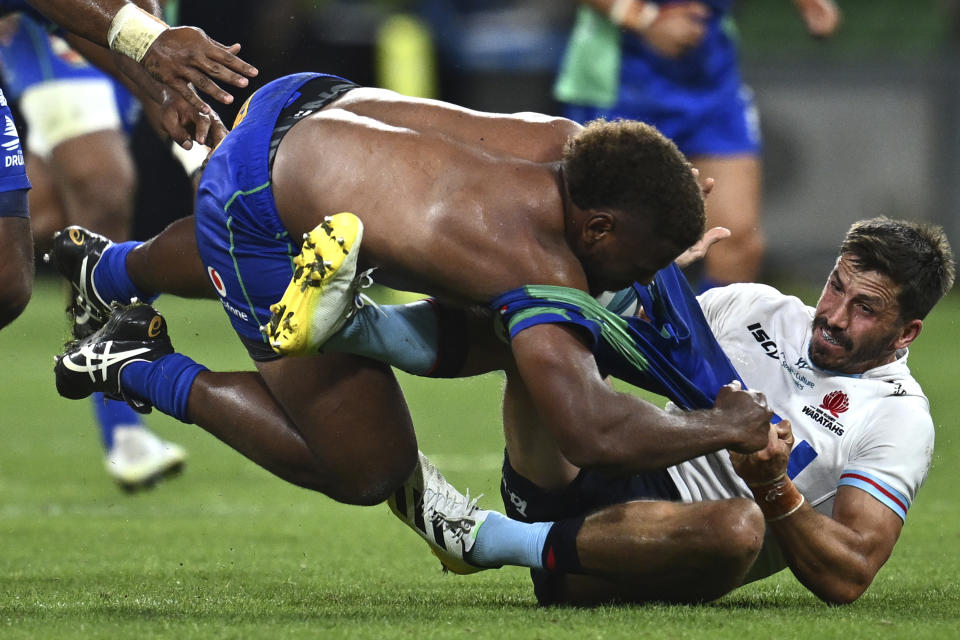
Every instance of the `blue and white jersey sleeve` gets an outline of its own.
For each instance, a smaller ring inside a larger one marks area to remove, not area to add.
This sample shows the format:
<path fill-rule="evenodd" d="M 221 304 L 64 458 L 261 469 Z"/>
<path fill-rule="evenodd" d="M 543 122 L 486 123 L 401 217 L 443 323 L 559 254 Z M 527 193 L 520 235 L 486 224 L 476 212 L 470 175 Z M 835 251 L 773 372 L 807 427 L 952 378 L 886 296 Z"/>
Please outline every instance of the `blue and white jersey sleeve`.
<path fill-rule="evenodd" d="M 892 396 L 876 403 L 874 416 L 870 421 L 870 428 L 862 430 L 852 448 L 846 465 L 837 484 L 838 486 L 853 486 L 865 491 L 892 510 L 903 520 L 929 470 L 934 446 L 934 429 L 926 398 L 922 396 Z"/>

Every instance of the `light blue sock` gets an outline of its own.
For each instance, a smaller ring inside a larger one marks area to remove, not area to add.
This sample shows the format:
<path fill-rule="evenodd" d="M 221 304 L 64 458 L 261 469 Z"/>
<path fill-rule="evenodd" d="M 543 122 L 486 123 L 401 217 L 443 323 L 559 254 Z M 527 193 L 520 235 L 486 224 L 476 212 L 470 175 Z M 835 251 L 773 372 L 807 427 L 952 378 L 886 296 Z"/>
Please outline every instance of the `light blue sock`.
<path fill-rule="evenodd" d="M 365 306 L 336 334 L 327 341 L 322 349 L 326 352 L 345 352 L 368 357 L 391 365 L 413 375 L 425 375 L 433 369 L 438 359 L 438 324 L 436 314 L 430 302 L 424 300 L 403 305 L 383 305 L 378 309 L 371 305 Z"/>
<path fill-rule="evenodd" d="M 542 570 L 542 552 L 549 530 L 553 526 L 553 522 L 522 523 L 497 512 L 491 512 L 477 531 L 475 542 L 469 554 L 469 561 L 478 566 L 497 567 L 505 565 L 523 566 Z"/>

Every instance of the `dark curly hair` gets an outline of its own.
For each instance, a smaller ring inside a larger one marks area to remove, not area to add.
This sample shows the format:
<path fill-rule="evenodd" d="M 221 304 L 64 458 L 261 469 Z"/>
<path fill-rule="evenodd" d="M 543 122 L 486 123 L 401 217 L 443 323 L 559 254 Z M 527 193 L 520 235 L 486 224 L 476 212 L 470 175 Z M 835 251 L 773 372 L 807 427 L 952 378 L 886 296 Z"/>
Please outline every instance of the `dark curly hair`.
<path fill-rule="evenodd" d="M 582 209 L 609 209 L 650 221 L 653 232 L 681 252 L 700 239 L 705 229 L 704 200 L 699 186 L 685 157 L 672 142 L 652 126 L 641 122 L 625 120 L 607 121 L 600 119 L 588 123 L 582 131 L 567 141 L 563 155 L 563 168 L 570 196 L 574 204 Z"/>
<path fill-rule="evenodd" d="M 855 267 L 867 271 L 875 271 L 887 276 L 899 287 L 898 300 L 901 318 L 905 320 L 923 319 L 937 302 L 950 290 L 953 284 L 955 268 L 951 247 L 942 228 L 931 224 L 878 217 L 855 222 L 848 231 L 840 247 L 840 255 L 849 254 Z"/>

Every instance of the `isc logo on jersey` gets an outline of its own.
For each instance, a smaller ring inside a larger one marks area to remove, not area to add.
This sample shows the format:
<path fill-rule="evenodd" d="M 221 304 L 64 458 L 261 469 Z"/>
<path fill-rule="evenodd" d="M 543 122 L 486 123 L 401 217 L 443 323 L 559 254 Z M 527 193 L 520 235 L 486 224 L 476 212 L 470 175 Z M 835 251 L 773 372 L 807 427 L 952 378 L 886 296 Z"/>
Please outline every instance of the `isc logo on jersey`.
<path fill-rule="evenodd" d="M 4 128 L 0 145 L 3 149 L 4 153 L 4 167 L 7 168 L 15 166 L 24 166 L 24 159 L 20 143 L 15 124 L 9 115 L 4 116 L 5 121 Z"/>
<path fill-rule="evenodd" d="M 838 419 L 840 415 L 849 409 L 849 397 L 842 390 L 835 390 L 825 395 L 819 406 L 815 407 L 808 405 L 803 406 L 802 412 L 827 429 L 839 436 L 843 435 L 845 427 Z"/>

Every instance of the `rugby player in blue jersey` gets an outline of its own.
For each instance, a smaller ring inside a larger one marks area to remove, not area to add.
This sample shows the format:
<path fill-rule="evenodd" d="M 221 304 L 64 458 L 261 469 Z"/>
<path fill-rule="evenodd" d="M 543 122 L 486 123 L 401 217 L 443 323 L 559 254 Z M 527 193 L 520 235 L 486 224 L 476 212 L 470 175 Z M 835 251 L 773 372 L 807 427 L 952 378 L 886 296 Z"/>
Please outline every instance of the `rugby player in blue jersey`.
<path fill-rule="evenodd" d="M 392 287 L 428 293 L 448 302 L 437 317 L 426 302 L 426 322 L 445 324 L 441 359 L 412 343 L 386 336 L 388 344 L 409 346 L 410 370 L 442 377 L 499 368 L 512 357 L 527 398 L 549 418 L 578 462 L 628 471 L 650 464 L 669 464 L 724 447 L 750 453 L 766 445 L 770 414 L 759 394 L 728 387 L 719 392 L 714 408 L 676 416 L 607 386 L 594 358 L 592 329 L 539 323 L 515 335 L 509 348 L 489 331 L 490 315 L 504 294 L 571 301 L 569 306 L 604 315 L 592 296 L 637 281 L 646 282 L 704 235 L 703 196 L 695 172 L 671 142 L 650 126 L 635 122 L 580 124 L 537 114 L 491 114 L 357 85 L 340 77 L 297 73 L 259 88 L 241 110 L 236 125 L 211 156 L 199 184 L 195 221 L 182 221 L 145 244 L 79 252 L 69 241 L 70 234 L 90 234 L 76 227 L 61 234 L 52 252 L 60 264 L 86 265 L 64 271 L 105 324 L 98 333 L 69 347 L 55 368 L 59 392 L 75 399 L 99 390 L 199 425 L 276 475 L 344 502 L 373 505 L 391 496 L 417 466 L 417 449 L 409 413 L 388 365 L 325 348 L 341 327 L 360 330 L 379 315 L 372 306 L 356 311 L 357 288 L 371 277 Z M 162 317 L 148 305 L 128 306 L 111 314 L 111 301 L 147 300 L 160 291 L 218 298 L 258 371 L 212 373 L 172 348 Z M 624 333 L 613 340 L 631 362 L 644 358 Z M 486 321 L 469 322 L 476 307 L 489 307 Z M 467 354 L 471 330 L 484 345 Z"/>
<path fill-rule="evenodd" d="M 38 10 L 47 16 L 33 13 L 41 22 L 50 17 L 79 36 L 72 41 L 137 92 L 157 128 L 188 148 L 192 139 L 217 143 L 226 131 L 193 89 L 193 85 L 226 103 L 233 98 L 215 84 L 214 79 L 244 87 L 257 70 L 235 56 L 240 46 L 225 47 L 207 38 L 200 30 L 190 27 L 171 28 L 153 15 L 160 10 L 155 1 L 141 2 L 150 12 L 130 3 L 116 0 L 33 1 L 2 0 L 0 12 Z M 3 257 L 0 278 L 0 328 L 12 322 L 25 308 L 33 287 L 33 249 L 26 192 L 30 187 L 24 172 L 24 156 L 6 100 L 0 92 L 0 115 L 4 129 L 2 178 L 0 182 L 0 252 Z M 161 462 L 128 464 L 118 478 L 124 486 L 137 486 L 181 465 L 183 455 L 154 437 L 152 442 Z M 36 136 L 44 139 L 48 151 L 64 140 L 63 126 L 47 127 L 40 118 L 33 123 Z M 36 106 L 47 111 L 63 104 L 62 97 L 41 95 Z M 109 425 L 132 422 L 125 408 L 121 414 L 105 413 Z M 84 113 L 101 123 L 105 109 L 95 104 Z M 102 162 L 121 160 L 126 155 L 111 154 L 109 149 L 100 149 Z M 69 125 L 89 126 L 89 122 L 76 117 L 58 120 Z M 17 74 L 16 80 L 21 88 L 31 84 L 30 79 Z M 23 64 L 7 67 L 8 73 L 24 72 Z M 109 179 L 115 182 L 125 171 L 110 172 Z M 80 324 L 73 327 L 88 332 L 98 327 Z M 120 215 L 104 224 L 124 225 Z M 113 443 L 113 429 L 109 429 L 104 441 Z M 130 433 L 148 433 L 139 428 Z"/>
<path fill-rule="evenodd" d="M 245 87 L 248 78 L 256 75 L 256 69 L 236 57 L 239 45 L 225 47 L 211 40 L 200 30 L 190 27 L 171 28 L 158 19 L 159 5 L 153 0 L 140 0 L 149 12 L 126 0 L 1 0 L 0 12 L 35 9 L 64 28 L 101 47 L 109 47 L 121 55 L 112 62 L 158 101 L 167 102 L 163 121 L 168 131 L 177 141 L 189 146 L 190 132 L 201 132 L 201 143 L 211 125 L 208 116 L 210 109 L 197 95 L 194 86 L 223 102 L 232 102 L 232 97 L 216 85 L 214 79 Z M 23 177 L 23 160 L 19 140 L 11 135 L 15 129 L 8 110 L 2 114 L 7 119 L 8 156 L 5 160 L 6 179 L 0 184 L 5 200 L 0 205 L 0 252 L 4 257 L 1 275 L 5 276 L 0 287 L 0 327 L 12 322 L 24 309 L 32 292 L 33 254 L 26 203 L 29 184 Z M 153 82 L 121 59 L 141 64 L 155 78 Z M 169 89 L 192 108 L 185 108 L 165 92 Z"/>
<path fill-rule="evenodd" d="M 17 102 L 28 129 L 25 143 L 27 175 L 33 185 L 29 197 L 31 225 L 37 253 L 47 252 L 54 232 L 70 224 L 82 224 L 117 242 L 130 240 L 136 180 L 134 161 L 129 146 L 129 136 L 141 113 L 140 105 L 127 88 L 78 54 L 51 24 L 30 13 L 17 12 L 0 20 L 0 58 L 8 98 Z M 180 446 L 160 440 L 125 403 L 107 400 L 98 394 L 91 399 L 106 454 L 106 470 L 123 488 L 131 490 L 150 485 L 182 468 L 186 453 Z M 75 337 L 84 337 L 100 327 L 87 321 L 74 324 Z M 178 153 L 202 156 L 204 147 L 200 144 L 193 150 Z"/>
<path fill-rule="evenodd" d="M 739 70 L 731 11 L 733 0 L 672 1 L 648 0 L 580 0 L 581 5 L 555 88 L 555 95 L 565 106 L 565 115 L 581 123 L 600 117 L 637 119 L 654 125 L 677 144 L 695 166 L 718 183 L 707 204 L 708 226 L 724 226 L 732 231 L 731 237 L 708 254 L 701 288 L 741 281 L 755 281 L 760 273 L 764 250 L 760 211 L 761 178 L 759 121 L 751 89 L 743 83 Z M 840 14 L 833 0 L 794 0 L 794 4 L 812 35 L 823 38 L 832 35 L 840 23 Z"/>

